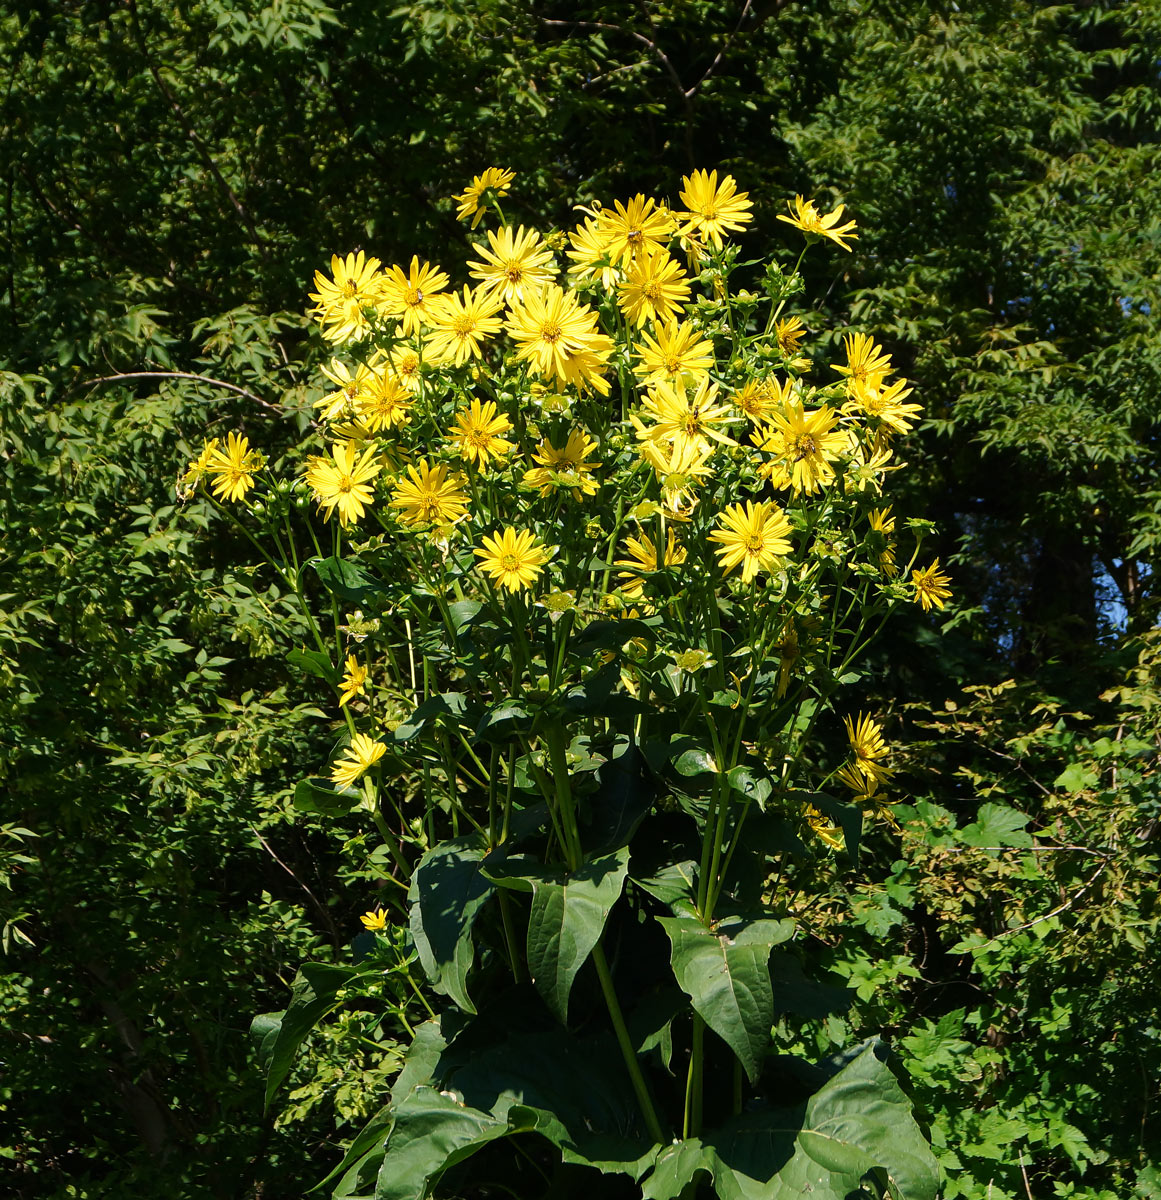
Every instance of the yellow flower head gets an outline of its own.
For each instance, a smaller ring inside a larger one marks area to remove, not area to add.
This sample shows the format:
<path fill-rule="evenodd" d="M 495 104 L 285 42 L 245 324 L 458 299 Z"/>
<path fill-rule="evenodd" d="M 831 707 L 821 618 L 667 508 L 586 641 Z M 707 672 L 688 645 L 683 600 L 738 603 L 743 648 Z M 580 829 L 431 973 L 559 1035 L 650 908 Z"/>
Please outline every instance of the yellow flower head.
<path fill-rule="evenodd" d="M 529 531 L 517 531 L 509 526 L 498 536 L 483 536 L 483 548 L 476 548 L 473 553 L 480 558 L 482 569 L 501 587 L 511 591 L 518 591 L 532 586 L 549 558 L 547 550 L 537 543 L 535 536 Z"/>
<path fill-rule="evenodd" d="M 760 571 L 769 572 L 777 567 L 780 559 L 791 552 L 791 544 L 787 537 L 792 527 L 782 510 L 773 503 L 747 501 L 743 504 L 730 505 L 720 516 L 717 529 L 708 535 L 710 540 L 720 543 L 721 548 L 715 551 L 726 574 L 741 564 L 743 583 L 749 583 Z"/>
<path fill-rule="evenodd" d="M 475 229 L 489 206 L 485 200 L 485 194 L 490 191 L 495 197 L 500 198 L 508 194 L 511 184 L 515 177 L 515 171 L 490 166 L 482 173 L 473 177 L 472 181 L 462 193 L 452 196 L 458 202 L 457 219 L 462 220 L 471 219 L 471 228 Z"/>
<path fill-rule="evenodd" d="M 771 415 L 772 429 L 760 429 L 751 437 L 754 444 L 775 457 L 758 469 L 778 488 L 791 488 L 797 494 L 810 494 L 830 484 L 835 477 L 830 462 L 838 458 L 848 444 L 846 434 L 835 428 L 841 417 L 827 406 L 809 412 L 797 401 L 790 401 L 783 406 L 782 410 Z"/>
<path fill-rule="evenodd" d="M 792 316 L 779 320 L 775 323 L 774 331 L 778 346 L 783 355 L 791 357 L 797 354 L 799 350 L 806 331 L 802 321 L 797 315 Z"/>
<path fill-rule="evenodd" d="M 716 171 L 695 170 L 691 175 L 683 178 L 683 187 L 680 195 L 688 211 L 677 214 L 685 221 L 683 232 L 691 233 L 702 242 L 707 241 L 717 249 L 721 249 L 723 237 L 730 231 L 741 231 L 752 219 L 752 204 L 745 192 L 738 193 L 733 176 L 725 175 L 719 185 Z"/>
<path fill-rule="evenodd" d="M 884 353 L 881 346 L 877 345 L 871 336 L 859 333 L 844 335 L 844 346 L 847 358 L 846 364 L 831 364 L 832 369 L 847 377 L 848 394 L 852 394 L 857 385 L 866 383 L 871 376 L 877 376 L 881 379 L 892 372 L 890 356 Z"/>
<path fill-rule="evenodd" d="M 835 850 L 843 850 L 845 846 L 845 839 L 840 829 L 818 809 L 812 805 L 805 805 L 803 811 L 811 830 L 828 846 Z"/>
<path fill-rule="evenodd" d="M 461 488 L 459 476 L 450 477 L 447 465 L 429 467 L 426 459 L 421 459 L 418 466 L 407 466 L 406 476 L 398 481 L 389 504 L 400 511 L 400 519 L 412 527 L 427 525 L 450 526 L 467 514 L 468 498 Z"/>
<path fill-rule="evenodd" d="M 353 376 L 345 364 L 336 359 L 332 359 L 330 365 L 322 368 L 323 374 L 337 389 L 314 402 L 314 407 L 322 409 L 321 417 L 326 421 L 357 413 L 361 399 L 371 394 L 376 382 L 376 372 L 366 363 L 357 363 Z"/>
<path fill-rule="evenodd" d="M 632 419 L 639 439 L 671 443 L 677 446 L 694 446 L 703 451 L 711 451 L 714 442 L 726 445 L 737 445 L 719 426 L 737 420 L 727 403 L 718 403 L 718 388 L 706 375 L 702 378 L 691 395 L 680 380 L 674 386 L 662 380 L 653 384 L 642 405 L 641 414 L 655 423 L 646 427 L 636 415 Z"/>
<path fill-rule="evenodd" d="M 679 322 L 672 320 L 657 324 L 653 335 L 643 329 L 638 350 L 639 361 L 634 372 L 648 385 L 657 382 L 674 382 L 681 376 L 690 376 L 697 380 L 704 376 L 714 360 L 712 343 L 695 330 L 690 322 Z"/>
<path fill-rule="evenodd" d="M 640 441 L 639 450 L 642 458 L 653 468 L 661 488 L 662 500 L 671 517 L 680 520 L 689 519 L 682 513 L 696 502 L 696 490 L 701 481 L 712 475 L 712 468 L 708 465 L 711 454 L 710 448 L 695 441 L 669 443 L 648 439 Z"/>
<path fill-rule="evenodd" d="M 626 269 L 624 278 L 617 286 L 618 305 L 630 323 L 639 328 L 649 321 L 668 321 L 677 317 L 681 306 L 688 301 L 690 294 L 689 282 L 679 263 L 672 259 L 664 247 L 637 255 Z"/>
<path fill-rule="evenodd" d="M 500 458 L 510 453 L 515 445 L 501 436 L 512 429 L 511 420 L 504 414 L 499 414 L 495 401 L 473 400 L 468 409 L 457 411 L 451 435 L 461 456 L 469 462 L 478 463 L 482 468 L 493 458 Z"/>
<path fill-rule="evenodd" d="M 366 930 L 373 932 L 386 929 L 388 922 L 387 914 L 380 906 L 359 916 L 360 920 Z"/>
<path fill-rule="evenodd" d="M 412 394 L 392 371 L 376 371 L 369 386 L 358 394 L 355 401 L 356 410 L 362 424 L 372 433 L 407 424 L 413 399 Z"/>
<path fill-rule="evenodd" d="M 496 315 L 502 306 L 501 297 L 484 293 L 482 289 L 472 290 L 465 284 L 462 299 L 454 292 L 438 298 L 431 311 L 432 332 L 428 344 L 430 359 L 437 364 L 451 362 L 460 367 L 470 359 L 482 357 L 481 341 L 493 337 L 501 329 L 501 318 Z"/>
<path fill-rule="evenodd" d="M 938 557 L 929 567 L 912 571 L 912 583 L 915 590 L 915 601 L 920 604 L 924 612 L 928 612 L 933 607 L 943 609 L 946 601 L 952 594 L 950 587 L 950 576 L 940 570 Z"/>
<path fill-rule="evenodd" d="M 418 391 L 421 384 L 421 365 L 423 361 L 421 349 L 411 345 L 403 344 L 393 348 L 388 355 L 391 374 L 410 392 Z"/>
<path fill-rule="evenodd" d="M 902 403 L 912 391 L 902 379 L 887 387 L 883 387 L 883 375 L 875 374 L 851 386 L 852 398 L 842 407 L 845 414 L 865 416 L 891 432 L 908 433 L 922 411 L 922 405 Z"/>
<path fill-rule="evenodd" d="M 551 252 L 545 247 L 539 233 L 532 228 L 526 232 L 522 224 L 515 233 L 508 226 L 497 232 L 489 230 L 487 236 L 490 248 L 478 247 L 482 260 L 471 260 L 468 264 L 472 278 L 479 280 L 485 293 L 497 295 L 507 303 L 523 298 L 526 292 L 537 290 L 550 281 L 553 273 L 553 260 Z"/>
<path fill-rule="evenodd" d="M 375 446 L 368 446 L 359 456 L 359 444 L 352 440 L 348 440 L 332 446 L 331 457 L 313 456 L 309 459 L 305 477 L 327 519 L 337 510 L 340 522 L 344 527 L 361 518 L 373 497 L 371 482 L 381 471 L 381 464 L 376 461 Z"/>
<path fill-rule="evenodd" d="M 895 519 L 891 512 L 891 507 L 871 510 L 867 517 L 872 534 L 872 545 L 880 569 L 889 577 L 896 576 L 897 568 L 894 555 L 895 544 L 890 535 L 895 531 Z"/>
<path fill-rule="evenodd" d="M 609 248 L 609 239 L 601 232 L 598 220 L 590 216 L 583 221 L 568 238 L 572 249 L 567 251 L 567 257 L 574 261 L 568 268 L 569 281 L 575 285 L 598 278 L 605 290 L 612 290 L 623 275 L 620 268 L 613 262 Z"/>
<path fill-rule="evenodd" d="M 791 401 L 794 385 L 793 381 L 789 379 L 782 385 L 774 377 L 756 380 L 747 380 L 733 396 L 734 403 L 756 425 L 766 425 L 773 419 L 773 415 Z"/>
<path fill-rule="evenodd" d="M 626 204 L 615 200 L 613 208 L 601 208 L 597 214 L 597 231 L 603 239 L 611 262 L 626 267 L 639 256 L 665 247 L 675 230 L 675 223 L 671 214 L 653 198 L 639 194 Z"/>
<path fill-rule="evenodd" d="M 213 493 L 220 499 L 232 501 L 241 500 L 254 485 L 254 475 L 265 466 L 265 458 L 259 451 L 250 449 L 248 439 L 235 433 L 229 433 L 225 447 L 219 445 L 207 455 L 205 470 L 211 476 Z"/>
<path fill-rule="evenodd" d="M 368 678 L 368 669 L 360 664 L 354 655 L 349 655 L 346 660 L 345 672 L 341 683 L 339 704 L 343 707 L 357 696 L 366 694 L 365 686 Z"/>
<path fill-rule="evenodd" d="M 190 461 L 185 472 L 178 480 L 178 492 L 183 499 L 191 495 L 201 481 L 203 475 L 208 474 L 210 461 L 219 446 L 219 438 L 203 440 L 203 447 L 197 458 Z"/>
<path fill-rule="evenodd" d="M 851 249 L 844 239 L 857 239 L 856 222 L 852 220 L 841 226 L 837 225 L 846 207 L 841 203 L 827 215 L 820 215 L 813 200 L 807 201 L 800 195 L 796 195 L 793 204 L 787 203 L 792 216 L 778 215 L 778 219 L 797 227 L 809 236 L 826 237 L 847 251 Z"/>
<path fill-rule="evenodd" d="M 330 778 L 337 788 L 344 790 L 351 787 L 353 783 L 382 758 L 386 752 L 386 746 L 365 734 L 355 734 L 341 756 L 333 763 Z"/>
<path fill-rule="evenodd" d="M 308 296 L 315 304 L 311 311 L 320 325 L 323 336 L 332 343 L 340 343 L 364 334 L 369 330 L 369 322 L 363 309 L 375 303 L 380 282 L 379 270 L 380 260 L 360 252 L 342 258 L 334 254 L 331 259 L 332 279 L 328 278 L 320 272 L 316 272 L 314 278 L 315 291 Z"/>
<path fill-rule="evenodd" d="M 868 781 L 873 781 L 875 785 L 888 779 L 894 772 L 880 762 L 889 752 L 882 735 L 881 726 L 867 715 L 860 715 L 856 721 L 847 716 L 844 721 L 850 745 L 855 754 L 854 770 Z"/>
<path fill-rule="evenodd" d="M 603 395 L 610 389 L 600 375 L 613 348 L 612 340 L 597 331 L 595 312 L 579 301 L 575 293 L 550 283 L 541 290 L 527 295 L 512 307 L 507 324 L 508 331 L 518 345 L 516 357 L 520 361 L 528 361 L 536 373 L 543 378 L 564 383 L 591 384 Z"/>
<path fill-rule="evenodd" d="M 418 256 L 413 256 L 407 274 L 397 264 L 389 268 L 380 285 L 378 310 L 383 316 L 398 318 L 400 331 L 404 336 L 417 336 L 423 326 L 430 323 L 433 303 L 449 282 L 448 276 L 437 267 L 425 262 L 421 265 Z"/>
<path fill-rule="evenodd" d="M 639 599 L 643 596 L 645 581 L 642 575 L 678 565 L 686 560 L 687 550 L 677 542 L 674 529 L 667 530 L 667 537 L 659 563 L 657 549 L 652 539 L 644 535 L 639 538 L 629 537 L 626 541 L 626 547 L 630 557 L 616 561 L 614 565 L 628 569 L 618 572 L 619 588 L 628 599 Z"/>
<path fill-rule="evenodd" d="M 595 453 L 598 444 L 583 429 L 572 429 L 569 434 L 565 446 L 559 450 L 545 438 L 533 454 L 533 460 L 540 465 L 525 472 L 523 479 L 523 486 L 537 489 L 542 497 L 548 497 L 554 489 L 569 490 L 575 500 L 580 501 L 584 496 L 596 494 L 599 485 L 591 472 L 600 465 L 598 460 L 589 460 L 588 456 Z"/>

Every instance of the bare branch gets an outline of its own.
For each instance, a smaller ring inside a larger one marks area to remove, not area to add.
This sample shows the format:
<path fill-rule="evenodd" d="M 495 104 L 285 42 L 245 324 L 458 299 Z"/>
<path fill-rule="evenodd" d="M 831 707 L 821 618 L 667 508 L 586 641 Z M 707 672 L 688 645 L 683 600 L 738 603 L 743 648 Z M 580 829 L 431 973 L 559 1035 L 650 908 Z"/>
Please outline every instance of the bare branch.
<path fill-rule="evenodd" d="M 193 373 L 173 371 L 139 371 L 119 373 L 100 377 L 86 381 L 86 386 L 95 386 L 99 384 L 141 378 L 156 378 L 187 379 L 202 382 L 237 394 L 268 410 L 282 414 L 282 410 L 279 406 L 264 400 L 248 390 L 232 383 Z"/>

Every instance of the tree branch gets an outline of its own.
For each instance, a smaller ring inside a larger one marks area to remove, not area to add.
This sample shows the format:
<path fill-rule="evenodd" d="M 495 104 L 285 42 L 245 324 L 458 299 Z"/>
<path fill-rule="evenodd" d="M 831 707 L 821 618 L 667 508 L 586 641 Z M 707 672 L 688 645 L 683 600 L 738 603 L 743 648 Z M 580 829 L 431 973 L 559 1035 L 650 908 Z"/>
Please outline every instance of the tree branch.
<path fill-rule="evenodd" d="M 86 381 L 86 385 L 91 387 L 99 384 L 141 378 L 189 379 L 209 384 L 237 394 L 268 410 L 282 414 L 282 410 L 279 406 L 264 400 L 248 390 L 232 383 L 193 373 L 173 371 L 138 371 L 113 374 Z"/>

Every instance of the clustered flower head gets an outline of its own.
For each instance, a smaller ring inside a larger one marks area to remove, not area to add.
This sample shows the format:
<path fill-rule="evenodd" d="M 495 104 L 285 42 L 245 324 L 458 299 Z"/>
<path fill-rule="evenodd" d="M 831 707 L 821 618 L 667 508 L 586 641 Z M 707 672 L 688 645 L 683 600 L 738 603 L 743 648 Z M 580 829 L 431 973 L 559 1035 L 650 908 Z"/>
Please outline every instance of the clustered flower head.
<path fill-rule="evenodd" d="M 571 232 L 508 224 L 502 208 L 517 178 L 511 170 L 489 166 L 452 198 L 468 239 L 467 279 L 454 279 L 423 252 L 390 266 L 361 250 L 338 256 L 314 276 L 310 311 L 331 351 L 313 398 L 318 444 L 294 486 L 299 503 L 312 505 L 335 539 L 397 548 L 427 595 L 504 607 L 516 628 L 534 604 L 568 629 L 610 615 L 668 614 L 690 589 L 751 605 L 776 605 L 793 590 L 821 589 L 819 571 L 854 572 L 888 604 L 910 599 L 926 613 L 952 594 L 940 564 L 900 570 L 894 515 L 881 496 L 895 459 L 895 439 L 913 429 L 921 411 L 886 351 L 864 332 L 848 331 L 829 378 L 812 379 L 804 319 L 785 309 L 794 291 L 773 266 L 761 285 L 739 260 L 737 238 L 752 222 L 754 203 L 731 176 L 698 169 L 681 180 L 674 201 L 647 195 L 588 203 Z M 242 503 L 264 479 L 265 459 L 240 433 L 208 440 L 180 480 L 183 495 L 205 483 L 214 502 Z M 864 716 L 847 725 L 854 756 L 837 775 L 868 804 L 891 777 L 879 725 Z M 822 634 L 787 610 L 775 644 L 777 698 L 807 669 Z M 783 220 L 818 242 L 850 250 L 856 223 L 797 195 Z M 383 721 L 362 649 L 335 672 L 339 706 L 351 719 Z M 381 771 L 385 743 L 351 725 L 351 739 L 332 766 L 331 781 L 342 790 Z M 717 666 L 716 647 L 688 643 L 665 650 L 684 682 Z M 824 841 L 837 838 L 817 808 L 806 819 Z M 634 669 L 624 668 L 621 685 L 633 691 Z M 735 691 L 739 705 L 748 687 L 742 670 Z M 735 286 L 738 273 L 765 295 Z M 672 637 L 689 637 L 678 621 Z"/>

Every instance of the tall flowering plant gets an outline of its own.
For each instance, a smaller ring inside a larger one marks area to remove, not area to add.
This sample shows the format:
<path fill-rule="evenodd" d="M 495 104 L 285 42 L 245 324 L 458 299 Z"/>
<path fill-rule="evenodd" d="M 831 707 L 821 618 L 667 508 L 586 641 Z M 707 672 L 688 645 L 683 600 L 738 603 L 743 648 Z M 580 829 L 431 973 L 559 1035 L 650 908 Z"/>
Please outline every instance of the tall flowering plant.
<path fill-rule="evenodd" d="M 896 606 L 942 607 L 950 590 L 937 561 L 916 565 L 926 522 L 897 515 L 887 492 L 899 445 L 921 411 L 884 351 L 863 333 L 845 337 L 845 358 L 815 378 L 804 348 L 808 325 L 788 308 L 804 287 L 797 268 L 741 262 L 735 237 L 751 222 L 752 202 L 731 177 L 698 170 L 683 180 L 676 205 L 642 195 L 589 209 L 571 234 L 510 224 L 503 215 L 513 173 L 489 168 L 454 199 L 475 240 L 464 283 L 428 261 L 387 267 L 362 252 L 334 258 L 314 279 L 313 312 L 333 353 L 317 403 L 317 443 L 298 480 L 275 480 L 244 437 L 207 442 L 181 487 L 206 486 L 304 600 L 315 589 L 333 617 L 294 658 L 329 687 L 341 733 L 330 763 L 298 788 L 296 803 L 314 812 L 363 810 L 383 841 L 384 901 L 362 919 L 374 943 L 358 965 L 304 973 L 285 1017 L 259 1025 L 274 1091 L 311 1022 L 345 996 L 378 997 L 415 1035 L 388 1101 L 337 1170 L 337 1195 L 422 1196 L 456 1165 L 495 1140 L 535 1130 L 569 1162 L 627 1174 L 658 1200 L 708 1177 L 722 1198 L 812 1187 L 816 1198 L 845 1196 L 872 1178 L 906 1198 L 934 1195 L 934 1165 L 876 1042 L 805 1073 L 773 1053 L 773 1021 L 802 1003 L 792 893 L 771 880 L 798 856 L 855 855 L 865 822 L 892 821 L 890 751 L 880 722 L 846 701 L 871 638 Z M 783 218 L 814 242 L 849 250 L 856 224 L 798 197 Z M 381 984 L 404 977 L 425 1010 L 407 1021 L 406 985 L 389 1005 Z"/>

